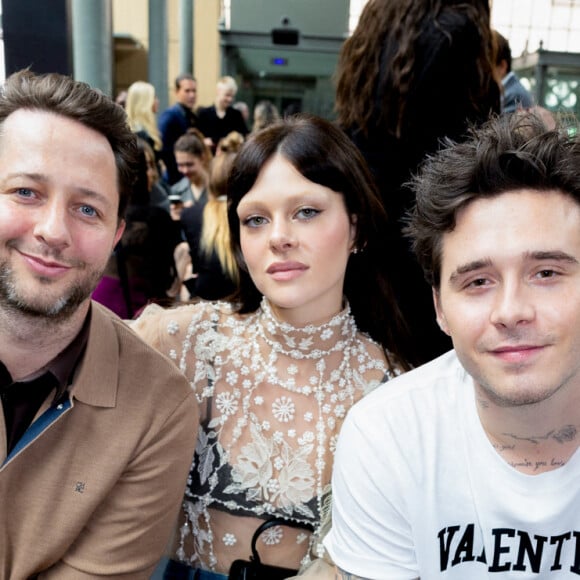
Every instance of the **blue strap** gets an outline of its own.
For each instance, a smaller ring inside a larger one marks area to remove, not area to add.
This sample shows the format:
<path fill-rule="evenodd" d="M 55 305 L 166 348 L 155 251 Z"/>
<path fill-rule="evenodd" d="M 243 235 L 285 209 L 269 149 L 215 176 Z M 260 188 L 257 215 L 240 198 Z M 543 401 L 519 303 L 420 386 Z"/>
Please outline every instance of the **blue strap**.
<path fill-rule="evenodd" d="M 30 443 L 35 439 L 41 435 L 43 431 L 47 428 L 72 406 L 71 400 L 67 400 L 53 407 L 51 407 L 40 416 L 37 420 L 32 423 L 14 447 L 3 463 L 4 466 Z"/>

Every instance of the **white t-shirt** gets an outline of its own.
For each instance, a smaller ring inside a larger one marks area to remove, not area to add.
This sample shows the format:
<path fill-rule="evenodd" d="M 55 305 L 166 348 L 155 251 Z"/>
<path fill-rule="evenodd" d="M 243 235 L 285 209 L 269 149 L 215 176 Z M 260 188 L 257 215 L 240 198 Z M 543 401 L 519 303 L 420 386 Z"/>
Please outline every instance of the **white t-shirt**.
<path fill-rule="evenodd" d="M 580 575 L 580 452 L 576 452 L 565 466 L 537 475 L 526 475 L 512 468 L 495 451 L 484 432 L 476 410 L 473 383 L 453 351 L 380 387 L 353 407 L 342 428 L 336 453 L 333 480 L 333 528 L 324 542 L 336 565 L 352 574 L 373 580 L 422 578 L 468 579 L 509 578 L 573 578 Z"/>

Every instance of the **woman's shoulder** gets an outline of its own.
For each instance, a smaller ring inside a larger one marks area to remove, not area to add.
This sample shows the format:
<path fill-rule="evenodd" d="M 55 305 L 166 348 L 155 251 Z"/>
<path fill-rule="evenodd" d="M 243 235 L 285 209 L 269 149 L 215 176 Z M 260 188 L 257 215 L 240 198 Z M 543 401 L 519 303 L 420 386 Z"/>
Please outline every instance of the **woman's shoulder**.
<path fill-rule="evenodd" d="M 364 366 L 371 371 L 376 371 L 371 374 L 383 373 L 378 381 L 384 382 L 393 378 L 405 372 L 405 366 L 401 360 L 395 355 L 389 351 L 387 351 L 378 343 L 366 334 L 358 332 L 357 337 L 359 344 L 359 348 L 365 351 L 368 357 L 369 362 Z"/>
<path fill-rule="evenodd" d="M 224 302 L 199 301 L 191 304 L 185 304 L 170 308 L 164 308 L 154 304 L 147 306 L 136 320 L 128 322 L 130 326 L 147 342 L 153 343 L 182 341 L 192 337 L 193 335 L 212 328 L 216 328 L 226 320 L 237 317 L 231 304 Z"/>

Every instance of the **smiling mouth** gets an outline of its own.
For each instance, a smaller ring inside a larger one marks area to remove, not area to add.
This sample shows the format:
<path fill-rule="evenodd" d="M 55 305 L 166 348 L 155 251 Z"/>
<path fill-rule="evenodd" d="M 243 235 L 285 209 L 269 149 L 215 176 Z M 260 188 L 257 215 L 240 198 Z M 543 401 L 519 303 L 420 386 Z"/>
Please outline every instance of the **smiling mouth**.
<path fill-rule="evenodd" d="M 496 357 L 506 362 L 512 362 L 521 363 L 529 360 L 539 353 L 544 350 L 545 346 L 535 345 L 520 345 L 516 346 L 510 346 L 502 347 L 492 350 L 491 353 Z"/>
<path fill-rule="evenodd" d="M 41 257 L 27 254 L 20 252 L 23 258 L 34 272 L 42 276 L 57 276 L 71 269 L 70 265 L 44 259 Z"/>

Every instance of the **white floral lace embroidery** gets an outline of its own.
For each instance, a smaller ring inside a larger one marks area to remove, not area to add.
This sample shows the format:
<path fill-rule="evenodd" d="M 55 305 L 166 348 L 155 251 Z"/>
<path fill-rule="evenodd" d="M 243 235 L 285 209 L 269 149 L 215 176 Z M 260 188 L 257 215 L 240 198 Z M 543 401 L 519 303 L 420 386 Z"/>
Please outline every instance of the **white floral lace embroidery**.
<path fill-rule="evenodd" d="M 339 430 L 347 411 L 364 393 L 391 376 L 379 347 L 358 332 L 348 308 L 323 325 L 296 328 L 276 320 L 265 298 L 259 310 L 249 315 L 236 315 L 227 304 L 202 303 L 166 312 L 167 350 L 188 378 L 200 405 L 202 420 L 183 505 L 180 539 L 175 555 L 180 560 L 206 569 L 227 568 L 228 550 L 240 550 L 240 541 L 249 546 L 247 527 L 239 527 L 240 517 L 265 518 L 274 515 L 315 525 L 314 535 L 298 529 L 275 526 L 265 531 L 260 540 L 283 551 L 283 545 L 305 545 L 303 562 L 315 544 L 321 515 L 330 486 L 331 466 Z M 220 530 L 219 538 L 214 536 L 214 528 Z"/>

